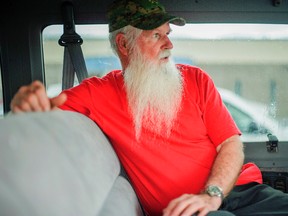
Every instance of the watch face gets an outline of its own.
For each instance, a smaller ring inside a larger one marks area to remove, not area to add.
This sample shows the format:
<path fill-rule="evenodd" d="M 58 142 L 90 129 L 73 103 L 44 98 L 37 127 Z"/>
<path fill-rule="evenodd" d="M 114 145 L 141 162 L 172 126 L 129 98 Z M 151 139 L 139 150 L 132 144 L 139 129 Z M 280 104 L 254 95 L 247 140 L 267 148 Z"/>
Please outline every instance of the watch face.
<path fill-rule="evenodd" d="M 207 193 L 211 196 L 217 196 L 223 198 L 223 193 L 221 188 L 220 187 L 211 185 L 212 186 L 208 186 L 206 190 Z"/>

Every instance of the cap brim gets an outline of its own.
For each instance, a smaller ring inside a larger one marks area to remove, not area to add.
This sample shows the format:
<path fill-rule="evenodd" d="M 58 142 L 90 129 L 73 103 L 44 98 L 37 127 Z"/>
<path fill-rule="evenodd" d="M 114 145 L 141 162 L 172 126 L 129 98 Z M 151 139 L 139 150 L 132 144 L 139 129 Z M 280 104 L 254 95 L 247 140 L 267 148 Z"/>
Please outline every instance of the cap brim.
<path fill-rule="evenodd" d="M 168 22 L 179 26 L 184 26 L 186 23 L 185 19 L 165 13 L 166 14 L 150 14 L 147 16 L 143 17 L 140 19 L 130 24 L 133 26 L 140 29 L 145 30 L 151 30 L 156 28 Z"/>

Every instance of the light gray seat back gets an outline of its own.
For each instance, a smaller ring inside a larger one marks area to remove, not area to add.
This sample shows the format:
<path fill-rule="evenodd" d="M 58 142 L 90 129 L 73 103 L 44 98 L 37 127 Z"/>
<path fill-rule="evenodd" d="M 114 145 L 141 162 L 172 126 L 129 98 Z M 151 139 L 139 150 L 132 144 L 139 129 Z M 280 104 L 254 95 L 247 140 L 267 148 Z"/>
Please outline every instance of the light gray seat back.
<path fill-rule="evenodd" d="M 0 121 L 0 215 L 7 216 L 83 216 L 143 215 L 136 196 L 129 182 L 119 175 L 120 171 L 120 165 L 118 159 L 106 137 L 94 122 L 81 114 L 67 111 L 55 111 L 44 113 L 31 113 L 7 116 Z"/>

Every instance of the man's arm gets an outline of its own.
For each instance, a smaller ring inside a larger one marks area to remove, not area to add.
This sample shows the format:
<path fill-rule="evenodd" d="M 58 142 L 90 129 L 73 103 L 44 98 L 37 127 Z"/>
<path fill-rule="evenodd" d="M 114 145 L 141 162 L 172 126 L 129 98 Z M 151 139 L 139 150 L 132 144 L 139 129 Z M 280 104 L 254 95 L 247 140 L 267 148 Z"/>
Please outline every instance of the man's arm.
<path fill-rule="evenodd" d="M 218 154 L 215 161 L 209 178 L 206 184 L 206 187 L 210 185 L 217 185 L 223 189 L 224 196 L 227 196 L 232 189 L 240 173 L 244 160 L 243 144 L 242 143 L 239 136 L 237 135 L 231 137 L 226 140 L 221 144 L 217 147 Z"/>
<path fill-rule="evenodd" d="M 206 183 L 206 187 L 210 185 L 214 185 L 218 186 L 222 188 L 225 196 L 227 196 L 232 189 L 238 177 L 243 164 L 244 158 L 243 145 L 238 134 L 229 138 L 217 147 L 218 154 L 216 158 L 209 177 Z M 215 211 L 220 207 L 221 203 L 221 197 L 212 197 L 205 193 L 196 195 L 192 194 L 185 194 L 171 201 L 168 205 L 163 211 L 163 215 L 166 216 L 192 215 L 196 213 L 199 216 L 204 216 L 210 211 Z"/>
<path fill-rule="evenodd" d="M 23 86 L 21 87 L 14 96 L 12 100 L 10 105 L 12 113 L 30 112 L 34 112 L 47 111 L 58 109 L 57 107 L 64 103 L 66 101 L 67 97 L 65 94 L 61 94 L 57 96 L 52 98 L 48 98 L 45 87 L 40 81 L 35 81 L 30 84 L 31 85 Z"/>

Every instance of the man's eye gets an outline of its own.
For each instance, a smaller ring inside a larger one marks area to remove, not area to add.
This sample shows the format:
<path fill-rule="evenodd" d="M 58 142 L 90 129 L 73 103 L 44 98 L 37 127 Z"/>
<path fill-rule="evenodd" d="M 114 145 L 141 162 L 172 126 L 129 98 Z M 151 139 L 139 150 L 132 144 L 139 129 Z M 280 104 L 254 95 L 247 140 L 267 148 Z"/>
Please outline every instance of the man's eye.
<path fill-rule="evenodd" d="M 160 34 L 159 33 L 155 33 L 153 36 L 153 37 L 158 39 L 159 37 L 160 39 Z"/>

